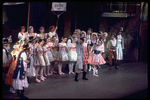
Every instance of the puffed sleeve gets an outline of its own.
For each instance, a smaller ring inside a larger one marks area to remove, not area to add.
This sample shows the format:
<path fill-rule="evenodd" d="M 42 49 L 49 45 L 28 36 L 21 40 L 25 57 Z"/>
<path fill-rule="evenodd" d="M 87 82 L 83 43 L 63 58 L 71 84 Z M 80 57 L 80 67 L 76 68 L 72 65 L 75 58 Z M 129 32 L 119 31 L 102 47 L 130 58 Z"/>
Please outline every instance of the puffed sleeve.
<path fill-rule="evenodd" d="M 18 39 L 21 40 L 22 38 L 22 36 L 20 32 L 18 34 Z"/>

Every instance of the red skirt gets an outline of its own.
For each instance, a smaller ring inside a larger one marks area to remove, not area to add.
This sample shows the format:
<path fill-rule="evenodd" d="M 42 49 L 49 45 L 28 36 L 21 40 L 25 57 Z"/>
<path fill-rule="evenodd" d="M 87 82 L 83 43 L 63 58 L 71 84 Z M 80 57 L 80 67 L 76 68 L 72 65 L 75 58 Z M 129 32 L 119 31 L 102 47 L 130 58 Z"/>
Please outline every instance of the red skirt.
<path fill-rule="evenodd" d="M 88 58 L 86 54 L 87 54 L 87 49 L 83 49 L 83 65 L 89 64 L 88 63 Z"/>
<path fill-rule="evenodd" d="M 12 60 L 12 61 L 9 68 L 8 72 L 6 77 L 5 84 L 10 85 L 12 85 L 13 81 L 12 75 L 13 77 L 14 70 L 16 66 L 15 64 L 15 60 Z"/>

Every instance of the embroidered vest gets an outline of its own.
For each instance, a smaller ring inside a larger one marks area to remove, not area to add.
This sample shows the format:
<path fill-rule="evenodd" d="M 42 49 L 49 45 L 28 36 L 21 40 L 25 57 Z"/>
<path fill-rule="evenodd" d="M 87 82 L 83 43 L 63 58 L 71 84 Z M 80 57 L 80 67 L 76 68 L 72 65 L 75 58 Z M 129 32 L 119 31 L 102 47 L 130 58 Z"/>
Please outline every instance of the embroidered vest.
<path fill-rule="evenodd" d="M 23 58 L 19 56 L 21 56 L 21 55 L 24 51 L 23 49 L 19 55 L 17 63 L 17 65 L 14 71 L 13 78 L 16 79 L 18 75 L 19 70 L 20 70 L 20 74 L 19 79 L 24 79 L 25 78 L 25 74 L 23 62 Z"/>

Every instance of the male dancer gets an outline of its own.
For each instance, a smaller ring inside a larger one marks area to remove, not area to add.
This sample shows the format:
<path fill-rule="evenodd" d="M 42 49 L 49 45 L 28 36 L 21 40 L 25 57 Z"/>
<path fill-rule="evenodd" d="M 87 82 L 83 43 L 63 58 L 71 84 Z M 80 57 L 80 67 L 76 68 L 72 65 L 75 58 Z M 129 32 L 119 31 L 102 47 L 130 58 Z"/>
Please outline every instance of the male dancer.
<path fill-rule="evenodd" d="M 109 62 L 110 66 L 109 70 L 113 70 L 111 69 L 112 63 L 112 56 L 114 56 L 115 62 L 115 68 L 118 69 L 118 68 L 116 67 L 117 63 L 116 55 L 117 57 L 116 50 L 117 45 L 116 40 L 114 36 L 114 33 L 113 35 L 112 33 L 111 38 L 107 43 L 107 47 L 109 50 Z"/>
<path fill-rule="evenodd" d="M 75 77 L 74 81 L 77 81 L 78 83 L 78 79 L 77 79 L 79 74 L 83 68 L 83 75 L 82 79 L 84 80 L 88 80 L 86 77 L 86 71 L 84 70 L 87 70 L 86 66 L 83 66 L 83 48 L 82 43 L 83 45 L 84 39 L 82 38 L 80 38 L 80 43 L 77 43 L 77 49 L 76 47 L 78 56 L 77 58 L 77 62 L 75 68 Z"/>

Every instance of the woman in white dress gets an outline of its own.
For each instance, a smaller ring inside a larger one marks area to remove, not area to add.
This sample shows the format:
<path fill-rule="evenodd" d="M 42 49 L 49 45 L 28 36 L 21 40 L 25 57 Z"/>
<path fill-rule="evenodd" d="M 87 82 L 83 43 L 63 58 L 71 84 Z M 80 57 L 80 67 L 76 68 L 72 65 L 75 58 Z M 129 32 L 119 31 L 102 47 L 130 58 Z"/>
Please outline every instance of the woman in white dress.
<path fill-rule="evenodd" d="M 72 74 L 70 73 L 75 74 L 73 71 L 73 67 L 77 60 L 77 56 L 76 47 L 76 43 L 78 39 L 76 34 L 73 34 L 72 37 L 73 39 L 73 43 L 70 43 L 68 47 L 68 52 L 69 66 L 69 74 Z"/>
<path fill-rule="evenodd" d="M 63 38 L 62 36 L 62 42 L 59 43 L 59 61 L 58 65 L 59 75 L 64 75 L 64 73 L 62 71 L 62 63 L 66 61 L 68 61 L 68 53 L 66 51 L 66 44 L 67 38 L 65 37 Z"/>
<path fill-rule="evenodd" d="M 117 56 L 117 60 L 123 60 L 123 54 L 124 44 L 124 40 L 121 34 L 123 32 L 121 31 L 120 30 L 117 36 L 117 45 L 116 50 Z"/>

